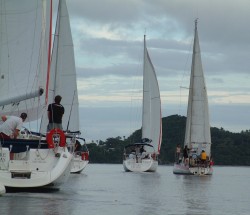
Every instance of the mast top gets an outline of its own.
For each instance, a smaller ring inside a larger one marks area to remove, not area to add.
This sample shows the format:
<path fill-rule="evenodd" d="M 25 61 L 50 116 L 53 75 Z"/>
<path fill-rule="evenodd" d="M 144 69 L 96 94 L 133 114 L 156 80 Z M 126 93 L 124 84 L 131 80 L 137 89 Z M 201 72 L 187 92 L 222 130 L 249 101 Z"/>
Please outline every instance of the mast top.
<path fill-rule="evenodd" d="M 197 28 L 198 22 L 198 18 L 196 18 L 195 21 L 195 31 Z"/>

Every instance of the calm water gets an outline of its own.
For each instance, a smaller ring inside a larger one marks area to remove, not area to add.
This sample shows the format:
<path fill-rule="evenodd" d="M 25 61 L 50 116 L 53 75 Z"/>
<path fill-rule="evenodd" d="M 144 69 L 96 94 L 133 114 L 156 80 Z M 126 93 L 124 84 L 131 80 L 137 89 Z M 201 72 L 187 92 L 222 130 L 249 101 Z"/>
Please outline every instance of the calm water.
<path fill-rule="evenodd" d="M 6 215 L 18 214 L 21 215 L 29 214 L 46 215 L 61 215 L 68 214 L 77 215 L 81 214 L 92 215 L 179 215 L 237 215 L 250 215 L 250 168 L 246 167 L 214 167 L 214 176 L 202 176 L 204 177 L 172 175 L 172 166 L 159 166 L 156 173 L 127 173 L 123 171 L 122 165 L 94 164 L 89 164 L 81 175 L 71 175 L 69 181 L 60 191 L 51 193 L 8 193 L 0 198 L 0 215 Z"/>

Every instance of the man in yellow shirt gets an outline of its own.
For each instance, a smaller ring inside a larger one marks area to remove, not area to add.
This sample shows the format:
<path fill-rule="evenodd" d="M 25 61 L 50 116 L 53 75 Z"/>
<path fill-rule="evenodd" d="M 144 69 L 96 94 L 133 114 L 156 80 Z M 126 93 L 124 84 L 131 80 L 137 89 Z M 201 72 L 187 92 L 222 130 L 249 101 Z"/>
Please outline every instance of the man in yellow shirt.
<path fill-rule="evenodd" d="M 206 153 L 203 149 L 200 156 L 201 162 L 202 165 L 203 163 L 206 167 L 206 163 L 207 157 Z"/>
<path fill-rule="evenodd" d="M 203 149 L 201 153 L 201 159 L 202 161 L 206 161 L 206 157 L 207 157 L 206 153 Z"/>

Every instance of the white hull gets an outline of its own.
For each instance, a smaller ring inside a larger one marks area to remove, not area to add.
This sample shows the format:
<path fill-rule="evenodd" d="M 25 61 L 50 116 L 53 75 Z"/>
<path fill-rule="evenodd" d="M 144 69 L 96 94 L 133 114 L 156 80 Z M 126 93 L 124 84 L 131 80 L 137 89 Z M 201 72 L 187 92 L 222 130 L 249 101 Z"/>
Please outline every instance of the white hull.
<path fill-rule="evenodd" d="M 175 162 L 173 170 L 174 175 L 175 174 L 192 175 L 212 175 L 213 173 L 213 168 L 211 167 L 204 167 L 200 166 L 196 167 L 190 167 L 187 165 L 182 164 L 184 163 L 176 164 Z"/>
<path fill-rule="evenodd" d="M 77 155 L 73 157 L 73 161 L 71 169 L 71 171 L 69 172 L 74 173 L 81 173 L 85 167 L 86 167 L 89 162 L 88 160 L 82 160 L 82 157 L 78 155 Z"/>
<path fill-rule="evenodd" d="M 155 172 L 158 166 L 158 161 L 156 161 L 152 159 L 142 159 L 141 162 L 137 162 L 136 159 L 127 159 L 123 161 L 123 166 L 125 171 L 138 172 Z"/>
<path fill-rule="evenodd" d="M 0 167 L 0 182 L 3 186 L 13 188 L 22 188 L 47 187 L 59 188 L 59 186 L 66 182 L 69 176 L 72 160 L 72 154 L 70 154 L 66 148 L 57 147 L 58 148 L 55 154 L 54 149 L 31 149 L 26 152 L 15 154 L 15 160 L 10 160 L 10 156 L 9 148 L 4 148 L 4 146 L 1 150 L 0 160 L 1 158 Z M 21 158 L 16 158 L 18 156 Z"/>

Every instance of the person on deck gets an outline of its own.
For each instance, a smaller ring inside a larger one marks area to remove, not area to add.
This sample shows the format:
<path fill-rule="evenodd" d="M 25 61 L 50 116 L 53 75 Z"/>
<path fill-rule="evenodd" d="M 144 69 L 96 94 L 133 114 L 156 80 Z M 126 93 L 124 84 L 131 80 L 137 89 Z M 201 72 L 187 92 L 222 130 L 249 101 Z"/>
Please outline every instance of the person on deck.
<path fill-rule="evenodd" d="M 80 152 L 82 148 L 82 147 L 80 143 L 77 139 L 76 141 L 75 143 L 75 147 L 74 151 L 76 152 Z"/>
<path fill-rule="evenodd" d="M 183 150 L 183 154 L 185 166 L 188 162 L 188 156 L 189 158 L 188 153 L 189 155 L 189 150 L 187 146 L 186 144 Z"/>
<path fill-rule="evenodd" d="M 209 166 L 210 167 L 214 165 L 214 162 L 212 157 L 210 157 Z"/>
<path fill-rule="evenodd" d="M 60 104 L 62 97 L 59 95 L 57 95 L 54 100 L 55 102 L 51 104 L 49 104 L 48 109 L 47 108 L 49 123 L 47 129 L 47 131 L 49 131 L 55 128 L 57 128 L 63 130 L 62 125 L 62 119 L 64 112 L 64 107 Z"/>
<path fill-rule="evenodd" d="M 9 116 L 3 115 L 1 118 L 3 122 L 0 126 L 0 138 L 3 139 L 15 139 L 17 138 L 22 127 L 23 123 L 26 119 L 27 118 L 27 114 L 25 113 L 23 113 L 19 116 L 21 117 L 13 116 Z"/>
<path fill-rule="evenodd" d="M 180 161 L 180 159 L 181 147 L 179 143 L 176 148 L 176 162 L 179 163 Z"/>
<path fill-rule="evenodd" d="M 140 150 L 141 156 L 142 159 L 146 157 L 146 151 L 143 146 L 142 146 Z"/>
<path fill-rule="evenodd" d="M 205 164 L 207 159 L 207 156 L 205 151 L 203 149 L 200 156 L 201 162 L 203 164 Z"/>

